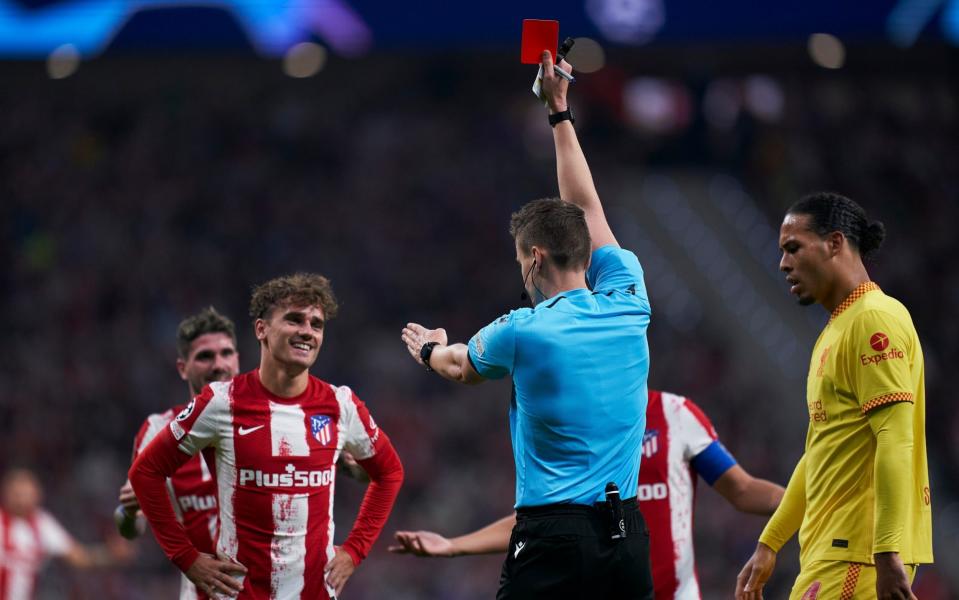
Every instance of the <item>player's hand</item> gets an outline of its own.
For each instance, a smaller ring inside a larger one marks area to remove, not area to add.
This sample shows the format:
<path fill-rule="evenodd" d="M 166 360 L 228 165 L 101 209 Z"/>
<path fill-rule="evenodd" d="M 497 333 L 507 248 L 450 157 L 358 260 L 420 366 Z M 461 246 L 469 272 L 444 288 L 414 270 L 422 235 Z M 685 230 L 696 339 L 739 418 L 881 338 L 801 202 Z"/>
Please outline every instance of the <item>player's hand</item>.
<path fill-rule="evenodd" d="M 119 495 L 119 502 L 127 513 L 132 516 L 136 514 L 140 507 L 132 486 L 128 479 L 125 484 L 121 487 Z"/>
<path fill-rule="evenodd" d="M 776 552 L 762 543 L 758 543 L 755 551 L 742 570 L 737 578 L 735 600 L 762 600 L 762 589 L 770 577 L 774 569 L 776 561 Z"/>
<path fill-rule="evenodd" d="M 353 455 L 347 451 L 343 451 L 340 456 L 337 465 L 339 472 L 356 481 L 363 483 L 370 483 L 371 480 L 369 475 L 357 461 Z"/>
<path fill-rule="evenodd" d="M 435 342 L 444 346 L 448 345 L 448 340 L 446 331 L 442 328 L 434 329 L 427 329 L 421 325 L 414 323 L 409 323 L 402 331 L 401 337 L 411 355 L 418 364 L 423 365 L 423 361 L 420 357 L 420 352 L 424 344 L 428 342 Z"/>
<path fill-rule="evenodd" d="M 916 600 L 916 596 L 912 593 L 909 579 L 898 553 L 892 552 L 874 554 L 876 569 L 876 591 L 878 600 Z"/>
<path fill-rule="evenodd" d="M 206 553 L 200 553 L 198 557 L 186 572 L 185 576 L 196 585 L 199 590 L 214 598 L 221 596 L 236 597 L 243 588 L 242 581 L 235 576 L 246 576 L 247 569 L 239 563 L 223 560 Z"/>
<path fill-rule="evenodd" d="M 340 595 L 347 581 L 354 571 L 356 567 L 351 556 L 339 546 L 335 546 L 335 553 L 333 558 L 327 564 L 324 571 L 327 585 L 333 588 L 336 596 Z"/>
<path fill-rule="evenodd" d="M 416 556 L 431 557 L 454 557 L 454 546 L 448 538 L 434 532 L 422 531 L 397 531 L 394 536 L 398 544 L 389 546 L 387 551 L 398 554 L 412 554 Z"/>
<path fill-rule="evenodd" d="M 555 74 L 553 67 L 553 59 L 551 53 L 547 50 L 543 50 L 541 65 L 543 69 L 542 88 L 541 97 L 546 101 L 551 113 L 562 112 L 567 110 L 568 106 L 566 98 L 569 84 L 565 79 Z M 572 73 L 572 66 L 564 59 L 559 63 L 559 67 L 567 73 Z"/>

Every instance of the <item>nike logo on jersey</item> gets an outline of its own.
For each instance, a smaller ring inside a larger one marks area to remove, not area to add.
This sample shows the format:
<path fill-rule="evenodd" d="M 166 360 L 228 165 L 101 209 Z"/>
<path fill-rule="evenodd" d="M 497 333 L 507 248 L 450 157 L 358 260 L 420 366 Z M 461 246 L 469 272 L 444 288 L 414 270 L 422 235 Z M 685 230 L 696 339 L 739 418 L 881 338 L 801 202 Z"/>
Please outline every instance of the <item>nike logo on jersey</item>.
<path fill-rule="evenodd" d="M 525 541 L 518 541 L 516 544 L 514 554 L 514 558 L 516 558 L 522 549 L 525 547 L 526 543 Z"/>
<path fill-rule="evenodd" d="M 260 426 L 251 427 L 249 428 L 241 427 L 237 430 L 240 436 L 244 436 L 256 431 L 264 427 L 264 425 L 258 425 Z"/>

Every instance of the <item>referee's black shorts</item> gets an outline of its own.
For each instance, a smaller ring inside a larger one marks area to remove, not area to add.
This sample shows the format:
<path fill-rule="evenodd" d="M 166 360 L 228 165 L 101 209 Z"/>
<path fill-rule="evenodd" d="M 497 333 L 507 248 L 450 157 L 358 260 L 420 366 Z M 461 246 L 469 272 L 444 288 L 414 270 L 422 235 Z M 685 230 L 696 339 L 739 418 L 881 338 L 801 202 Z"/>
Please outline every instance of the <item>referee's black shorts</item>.
<path fill-rule="evenodd" d="M 567 599 L 572 600 L 652 600 L 654 596 L 649 554 L 649 533 L 634 498 L 623 501 L 626 531 L 626 538 L 618 540 L 611 539 L 610 517 L 605 503 L 594 506 L 561 504 L 517 509 L 517 522 L 512 533 L 506 559 L 503 566 L 497 600 Z"/>

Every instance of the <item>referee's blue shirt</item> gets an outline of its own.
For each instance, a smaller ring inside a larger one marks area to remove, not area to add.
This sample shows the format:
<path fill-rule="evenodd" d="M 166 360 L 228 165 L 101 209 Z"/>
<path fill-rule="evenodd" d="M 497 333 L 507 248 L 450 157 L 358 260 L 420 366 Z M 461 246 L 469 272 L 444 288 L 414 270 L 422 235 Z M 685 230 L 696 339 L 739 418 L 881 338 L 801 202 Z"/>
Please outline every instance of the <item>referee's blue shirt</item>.
<path fill-rule="evenodd" d="M 469 342 L 469 357 L 478 374 L 494 380 L 512 374 L 513 394 L 510 409 L 510 427 L 516 470 L 516 508 L 557 503 L 590 504 L 604 500 L 606 482 L 616 482 L 623 498 L 636 496 L 642 439 L 645 428 L 649 355 L 646 334 L 650 319 L 650 306 L 640 263 L 633 253 L 611 245 L 594 250 L 586 278 L 591 288 L 565 291 L 530 308 L 515 309 L 482 329 Z"/>

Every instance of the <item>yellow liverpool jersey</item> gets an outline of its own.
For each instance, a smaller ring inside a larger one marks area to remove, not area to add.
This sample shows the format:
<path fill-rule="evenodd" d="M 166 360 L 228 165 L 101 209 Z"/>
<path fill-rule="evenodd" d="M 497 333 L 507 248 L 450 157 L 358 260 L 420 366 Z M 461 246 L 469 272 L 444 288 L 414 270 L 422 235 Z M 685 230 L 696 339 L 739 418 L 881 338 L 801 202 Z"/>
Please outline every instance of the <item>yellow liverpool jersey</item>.
<path fill-rule="evenodd" d="M 931 504 L 924 430 L 924 361 L 918 337 L 907 309 L 898 301 L 884 294 L 874 282 L 867 282 L 859 286 L 834 312 L 814 347 L 807 382 L 807 403 L 810 420 L 805 449 L 805 508 L 799 533 L 802 565 L 825 559 L 873 564 L 873 553 L 897 551 L 905 564 L 932 563 Z M 889 483 L 877 490 L 876 481 L 877 422 L 897 403 L 906 403 L 896 414 L 910 419 L 891 423 L 911 423 L 912 431 L 899 432 L 899 461 L 890 461 L 884 477 Z M 891 501 L 883 495 L 896 497 L 904 523 L 877 523 L 877 504 L 889 506 Z"/>

